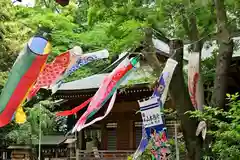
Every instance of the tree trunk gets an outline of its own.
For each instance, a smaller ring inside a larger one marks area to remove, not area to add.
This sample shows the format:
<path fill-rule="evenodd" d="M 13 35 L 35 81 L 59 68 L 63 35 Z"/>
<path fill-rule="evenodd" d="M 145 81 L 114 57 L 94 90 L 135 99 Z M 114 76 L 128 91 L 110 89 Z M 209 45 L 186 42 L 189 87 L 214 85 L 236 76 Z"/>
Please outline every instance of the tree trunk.
<path fill-rule="evenodd" d="M 217 20 L 218 34 L 217 36 L 219 45 L 220 45 L 219 52 L 217 56 L 216 73 L 216 75 L 214 83 L 214 89 L 211 104 L 212 102 L 212 106 L 217 107 L 224 108 L 225 104 L 225 97 L 227 89 L 227 73 L 230 66 L 233 52 L 233 40 L 232 40 L 230 35 L 231 35 L 227 27 L 228 23 L 225 6 L 224 4 L 224 0 L 214 0 L 216 11 Z"/>
<path fill-rule="evenodd" d="M 153 44 L 152 39 L 153 32 L 152 28 L 146 28 L 145 31 L 145 40 L 143 46 L 144 44 L 144 49 L 142 51 L 143 54 L 146 59 L 148 64 L 150 65 L 154 72 L 154 76 L 158 77 L 160 74 L 160 72 L 161 64 L 160 64 L 156 55 L 156 50 Z"/>
<path fill-rule="evenodd" d="M 173 40 L 171 41 L 170 42 L 170 52 L 173 56 L 174 53 L 173 59 L 175 59 L 178 63 L 178 64 L 173 75 L 169 89 L 172 98 L 176 105 L 177 114 L 178 114 L 180 121 L 181 119 L 181 124 L 183 131 L 183 133 L 187 150 L 187 159 L 192 160 L 200 160 L 201 156 L 202 140 L 198 137 L 196 137 L 195 133 L 198 123 L 196 119 L 190 119 L 189 115 L 186 115 L 185 112 L 190 111 L 194 111 L 194 108 L 190 99 L 189 94 L 186 87 L 184 82 L 183 71 L 183 42 L 180 40 Z M 182 49 L 177 49 L 177 48 L 181 48 Z M 176 50 L 176 55 L 175 53 Z"/>

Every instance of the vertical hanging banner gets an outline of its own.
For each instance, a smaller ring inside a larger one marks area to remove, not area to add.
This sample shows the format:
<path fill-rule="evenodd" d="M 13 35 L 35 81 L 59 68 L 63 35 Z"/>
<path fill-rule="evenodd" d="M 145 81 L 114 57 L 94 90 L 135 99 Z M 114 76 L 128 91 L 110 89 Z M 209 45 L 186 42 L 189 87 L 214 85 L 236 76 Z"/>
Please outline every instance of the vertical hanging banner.
<path fill-rule="evenodd" d="M 2 91 L 0 98 L 0 127 L 7 125 L 11 120 L 15 111 L 17 110 L 17 108 L 22 106 L 26 98 L 28 93 L 35 82 L 41 71 L 46 62 L 48 56 L 51 51 L 51 46 L 49 42 L 45 39 L 37 36 L 30 39 L 28 43 L 25 47 L 20 53 L 12 68 L 12 69 L 8 77 L 7 83 L 5 85 Z M 22 108 L 19 108 L 17 115 L 22 114 L 23 112 Z M 24 120 L 20 120 L 21 122 Z"/>
<path fill-rule="evenodd" d="M 61 78 L 54 84 L 50 87 L 52 90 L 52 94 L 54 94 L 60 87 L 64 82 L 63 81 L 65 78 L 69 76 L 77 70 L 83 66 L 89 63 L 97 60 L 104 59 L 109 57 L 109 53 L 108 50 L 104 49 L 105 50 L 102 50 L 90 53 L 83 54 L 79 56 L 78 57 L 76 61 L 71 65 L 67 69 Z"/>
<path fill-rule="evenodd" d="M 158 101 L 159 104 L 158 107 L 161 107 L 161 110 L 163 106 L 161 101 L 160 98 L 161 97 L 163 93 L 165 88 L 165 84 L 163 76 L 164 77 L 165 77 L 169 74 L 166 71 L 164 74 L 163 72 L 159 79 L 158 83 L 155 87 L 152 97 L 156 97 Z M 133 158 L 134 160 L 138 158 L 145 150 L 148 144 L 148 139 L 149 139 L 146 133 L 145 127 L 143 123 L 142 128 L 142 138 L 140 143 L 136 151 L 133 155 Z M 140 110 L 141 112 L 141 107 Z"/>
<path fill-rule="evenodd" d="M 144 128 L 145 126 L 146 133 L 148 137 L 149 138 L 150 138 L 152 133 L 153 129 L 158 129 L 158 127 L 163 128 L 163 123 L 160 106 L 159 107 L 159 102 L 158 97 L 154 97 L 144 101 L 140 102 L 140 101 L 138 102 L 139 104 L 142 117 Z"/>
<path fill-rule="evenodd" d="M 196 110 L 201 110 L 202 112 L 203 108 L 204 101 L 203 86 L 201 81 L 200 72 L 200 57 L 198 52 L 194 52 L 189 55 L 188 68 L 188 87 L 190 95 L 191 100 L 193 105 Z"/>
<path fill-rule="evenodd" d="M 201 80 L 200 67 L 200 62 L 201 58 L 200 53 L 196 52 L 194 52 L 189 55 L 188 68 L 188 87 L 191 100 L 194 108 L 197 110 L 203 111 L 204 100 L 204 96 L 203 85 Z M 203 121 L 201 121 L 198 126 L 196 133 L 197 137 L 201 132 L 202 134 L 202 138 L 205 139 L 206 133 L 206 123 Z"/>
<path fill-rule="evenodd" d="M 163 105 L 165 103 L 167 96 L 170 83 L 172 79 L 173 74 L 178 63 L 178 62 L 170 58 L 167 61 L 165 66 L 162 72 L 162 76 L 164 80 L 165 84 L 165 85 L 164 89 L 162 89 L 163 91 L 161 97 L 160 95 L 160 99 Z M 160 79 L 161 81 L 161 78 Z M 160 86 L 161 88 L 161 85 Z"/>
<path fill-rule="evenodd" d="M 161 156 L 162 158 L 165 153 L 166 155 L 165 151 L 167 151 L 167 140 L 166 129 L 163 121 L 162 116 L 161 110 L 159 104 L 159 98 L 157 97 L 152 97 L 150 99 L 139 103 L 140 108 L 143 121 L 143 123 L 147 137 L 148 143 L 149 144 L 145 147 L 150 150 L 152 155 L 152 159 L 160 160 Z"/>
<path fill-rule="evenodd" d="M 152 98 L 151 96 L 148 100 L 138 101 L 140 107 L 141 115 L 142 115 L 144 132 L 143 136 L 137 151 L 133 154 L 133 159 L 137 159 L 142 153 L 146 148 L 150 150 L 151 150 L 152 155 L 152 159 L 158 160 L 160 159 L 164 159 L 168 158 L 166 156 L 169 152 L 167 142 L 167 134 L 161 111 L 161 109 L 163 109 L 164 104 L 166 100 L 169 86 L 172 78 L 172 76 L 177 65 L 176 61 L 170 58 L 171 59 L 168 59 L 166 64 L 159 79 L 159 83 L 154 90 Z M 140 145 L 144 142 L 146 141 L 149 143 L 146 145 Z"/>

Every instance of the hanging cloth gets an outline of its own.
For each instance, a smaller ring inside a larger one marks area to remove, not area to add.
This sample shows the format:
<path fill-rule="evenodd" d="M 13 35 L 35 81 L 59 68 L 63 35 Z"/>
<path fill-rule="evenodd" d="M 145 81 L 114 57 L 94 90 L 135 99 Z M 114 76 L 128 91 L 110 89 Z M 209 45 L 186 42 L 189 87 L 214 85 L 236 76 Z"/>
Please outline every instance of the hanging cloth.
<path fill-rule="evenodd" d="M 83 115 L 80 118 L 73 129 L 73 131 L 71 132 L 79 131 L 83 128 L 82 127 L 86 126 L 89 124 L 85 124 L 87 120 L 88 119 L 94 115 L 107 101 L 110 98 L 120 85 L 126 78 L 130 72 L 138 62 L 138 58 L 140 57 L 136 57 L 131 60 L 131 61 L 127 58 L 118 65 L 110 74 L 106 76 L 104 80 L 100 86 L 98 90 L 93 97 L 87 109 Z"/>
<path fill-rule="evenodd" d="M 44 69 L 43 70 L 40 74 L 35 84 L 28 95 L 27 100 L 28 98 L 28 101 L 32 99 L 33 95 L 34 97 L 40 89 L 40 88 L 47 87 L 47 88 L 53 83 L 63 74 L 67 67 L 70 62 L 70 55 L 69 51 L 66 52 L 59 55 L 50 63 L 45 65 Z"/>
<path fill-rule="evenodd" d="M 100 50 L 95 52 L 83 54 L 80 56 L 71 56 L 73 57 L 78 57 L 70 62 L 75 62 L 69 65 L 69 66 L 64 73 L 57 81 L 57 82 L 51 85 L 50 87 L 52 91 L 52 94 L 54 94 L 60 87 L 64 82 L 63 80 L 69 76 L 77 70 L 83 66 L 89 63 L 97 60 L 104 59 L 109 57 L 109 53 L 108 50 L 104 49 L 105 50 Z M 80 50 L 79 48 L 78 50 Z"/>
<path fill-rule="evenodd" d="M 67 66 L 67 68 L 72 67 L 70 66 L 76 63 L 76 61 L 77 57 L 82 54 L 82 49 L 79 47 L 77 46 L 72 49 L 68 51 L 57 56 L 53 62 L 49 64 L 46 64 L 41 71 L 38 78 L 36 82 L 30 90 L 27 96 L 27 98 L 28 102 L 32 97 L 36 95 L 40 88 L 44 87 L 48 87 L 49 85 L 53 83 L 60 77 L 61 77 L 62 72 L 64 71 Z M 15 119 L 16 123 L 20 124 L 24 123 L 24 117 L 26 122 L 26 115 L 23 111 L 22 105 L 17 109 Z M 24 102 L 25 100 L 26 98 L 24 98 Z"/>
<path fill-rule="evenodd" d="M 153 157 L 153 159 L 160 160 L 160 159 L 162 155 L 162 151 L 165 151 L 167 148 L 167 140 L 166 129 L 162 118 L 162 114 L 159 106 L 159 102 L 158 97 L 154 97 L 142 102 L 139 101 L 139 104 L 143 121 L 143 123 L 147 137 L 148 141 L 148 145 L 146 147 L 150 150 Z"/>
<path fill-rule="evenodd" d="M 188 70 L 188 87 L 191 100 L 192 103 L 194 108 L 197 110 L 203 111 L 204 100 L 203 85 L 201 80 L 200 67 L 200 62 L 201 58 L 200 53 L 196 52 L 194 52 L 189 55 Z M 202 138 L 205 139 L 207 127 L 206 129 L 206 123 L 203 121 L 201 121 L 198 126 L 196 132 L 197 137 L 201 132 L 202 134 Z"/>
<path fill-rule="evenodd" d="M 190 95 L 191 100 L 193 105 L 196 110 L 200 110 L 201 112 L 203 109 L 204 100 L 203 91 L 203 86 L 201 81 L 200 72 L 200 59 L 199 54 L 198 52 L 194 52 L 189 55 L 188 73 L 188 87 Z"/>
<path fill-rule="evenodd" d="M 37 36 L 30 39 L 28 43 L 25 47 L 20 53 L 17 59 L 14 64 L 10 73 L 6 84 L 2 91 L 0 98 L 0 127 L 7 125 L 11 120 L 14 113 L 18 107 L 21 107 L 24 102 L 28 93 L 39 75 L 46 62 L 48 56 L 51 51 L 51 47 L 50 43 L 45 39 Z M 18 111 L 22 112 L 21 108 Z"/>
<path fill-rule="evenodd" d="M 177 65 L 176 61 L 170 58 L 169 58 L 166 63 L 161 75 L 160 76 L 158 84 L 154 90 L 152 97 L 145 101 L 145 99 L 143 102 L 139 101 L 140 110 L 142 115 L 143 123 L 143 129 L 144 127 L 142 139 L 140 143 L 140 145 L 136 151 L 133 155 L 133 159 L 137 159 L 143 152 L 146 148 L 143 147 L 152 146 L 152 148 L 148 148 L 152 151 L 153 159 L 157 159 L 161 157 L 164 157 L 168 151 L 168 147 L 166 145 L 167 137 L 165 125 L 164 126 L 161 110 L 163 107 L 165 103 L 167 96 L 168 90 L 172 77 L 173 74 Z M 146 143 L 147 140 L 148 144 L 149 145 L 141 145 Z M 156 139 L 159 141 L 157 142 L 156 143 Z M 162 141 L 163 143 L 158 142 Z"/>

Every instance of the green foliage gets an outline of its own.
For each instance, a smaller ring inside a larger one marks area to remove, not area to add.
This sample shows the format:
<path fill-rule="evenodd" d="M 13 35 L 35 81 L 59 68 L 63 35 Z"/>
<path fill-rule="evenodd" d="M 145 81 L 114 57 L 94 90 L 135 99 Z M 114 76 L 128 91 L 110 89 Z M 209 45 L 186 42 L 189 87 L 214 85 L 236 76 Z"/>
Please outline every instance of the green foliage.
<path fill-rule="evenodd" d="M 192 116 L 190 117 L 195 117 L 201 120 L 207 121 L 211 128 L 208 128 L 208 134 L 212 135 L 214 139 L 211 149 L 211 150 L 213 154 L 208 156 L 215 159 L 222 160 L 236 160 L 240 158 L 240 124 L 240 105 L 239 94 L 237 93 L 234 95 L 227 94 L 227 98 L 229 101 L 228 105 L 230 110 L 226 111 L 222 109 L 209 107 L 205 107 L 203 114 L 199 111 L 191 112 Z"/>
<path fill-rule="evenodd" d="M 6 81 L 8 76 L 8 72 L 0 72 L 0 87 L 2 88 L 4 85 Z"/>
<path fill-rule="evenodd" d="M 15 10 L 12 10 L 11 4 L 9 4 L 9 1 L 1 1 L 0 4 L 1 9 L 0 14 L 0 22 L 1 20 L 0 27 L 0 71 L 8 71 L 12 65 L 14 60 L 15 60 L 18 52 L 23 46 L 23 42 L 26 41 L 27 37 L 28 37 L 29 29 L 27 28 L 22 24 L 18 22 L 16 17 L 15 16 Z"/>
<path fill-rule="evenodd" d="M 6 135 L 13 130 L 14 130 L 14 126 L 15 125 L 11 124 L 9 125 L 8 125 L 2 128 L 0 128 L 0 136 L 1 134 L 0 139 L 0 145 L 1 147 L 6 146 L 7 146 L 12 142 L 7 140 L 6 139 Z"/>
<path fill-rule="evenodd" d="M 51 102 L 47 101 L 40 101 L 42 102 L 38 103 L 31 108 L 26 108 L 27 117 L 27 121 L 23 124 L 14 126 L 14 130 L 11 131 L 7 134 L 6 139 L 14 143 L 19 144 L 32 144 L 33 141 L 37 141 L 39 137 L 39 132 L 40 134 L 45 135 L 59 133 L 59 129 L 60 127 L 60 131 L 66 131 L 58 125 L 64 125 L 58 121 L 54 113 L 49 110 L 52 106 Z"/>
<path fill-rule="evenodd" d="M 183 139 L 183 137 L 179 138 L 178 138 L 177 142 L 177 146 L 179 151 L 179 155 L 178 155 L 181 160 L 185 159 L 182 157 L 185 157 L 186 151 L 185 143 Z M 169 148 L 171 153 L 169 157 L 170 160 L 176 160 L 176 153 L 177 155 L 176 150 L 176 141 L 174 139 L 170 139 L 169 142 L 170 146 Z"/>

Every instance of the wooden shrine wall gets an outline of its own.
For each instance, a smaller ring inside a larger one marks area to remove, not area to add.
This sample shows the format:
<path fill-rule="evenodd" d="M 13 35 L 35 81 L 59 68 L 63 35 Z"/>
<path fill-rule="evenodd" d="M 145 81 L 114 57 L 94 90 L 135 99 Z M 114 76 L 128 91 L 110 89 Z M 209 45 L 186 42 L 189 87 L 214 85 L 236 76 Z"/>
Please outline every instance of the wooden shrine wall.
<path fill-rule="evenodd" d="M 107 117 L 102 121 L 100 123 L 102 127 L 101 131 L 102 133 L 102 144 L 101 149 L 106 150 L 112 149 L 121 150 L 133 150 L 137 148 L 139 141 L 140 143 L 141 131 L 141 124 L 142 120 L 141 115 L 140 113 L 136 114 L 136 113 L 139 109 L 139 104 L 135 101 L 131 101 L 133 102 L 126 102 L 116 103 L 113 108 L 113 109 Z M 172 108 L 172 102 L 170 101 L 169 100 L 167 104 L 166 102 L 166 108 Z M 113 123 L 116 126 L 109 127 L 106 125 Z M 108 144 L 112 145 L 110 148 Z M 114 145 L 114 141 L 115 139 L 115 143 Z"/>

